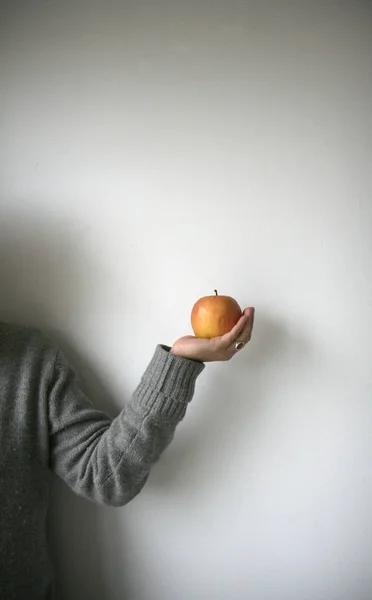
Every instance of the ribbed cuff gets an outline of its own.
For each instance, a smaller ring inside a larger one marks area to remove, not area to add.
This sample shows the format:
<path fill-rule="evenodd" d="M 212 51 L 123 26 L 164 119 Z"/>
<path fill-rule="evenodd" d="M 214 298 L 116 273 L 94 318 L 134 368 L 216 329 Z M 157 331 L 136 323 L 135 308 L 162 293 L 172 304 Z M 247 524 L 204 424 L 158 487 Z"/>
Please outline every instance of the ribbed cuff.
<path fill-rule="evenodd" d="M 163 345 L 158 345 L 135 393 L 136 401 L 146 406 L 168 420 L 180 420 L 184 417 L 187 407 L 193 396 L 197 377 L 201 374 L 205 367 L 204 363 L 195 361 L 174 355 L 170 351 L 170 347 Z"/>

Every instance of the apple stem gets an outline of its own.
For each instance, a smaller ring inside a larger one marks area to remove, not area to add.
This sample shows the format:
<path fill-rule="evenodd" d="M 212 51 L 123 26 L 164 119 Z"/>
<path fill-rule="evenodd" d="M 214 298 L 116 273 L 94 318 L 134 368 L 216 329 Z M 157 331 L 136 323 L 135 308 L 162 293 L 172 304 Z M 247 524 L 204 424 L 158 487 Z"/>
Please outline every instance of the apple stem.
<path fill-rule="evenodd" d="M 217 290 L 214 290 L 216 297 L 218 294 Z"/>

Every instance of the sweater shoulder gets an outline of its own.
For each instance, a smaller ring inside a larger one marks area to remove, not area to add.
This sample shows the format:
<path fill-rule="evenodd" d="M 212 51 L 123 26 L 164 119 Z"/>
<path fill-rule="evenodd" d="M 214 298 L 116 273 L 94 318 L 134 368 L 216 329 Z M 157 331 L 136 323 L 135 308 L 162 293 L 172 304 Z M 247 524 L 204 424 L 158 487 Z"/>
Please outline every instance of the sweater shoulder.
<path fill-rule="evenodd" d="M 46 334 L 36 327 L 23 325 L 14 323 L 0 322 L 0 349 L 1 353 L 9 354 L 13 352 L 19 353 L 28 352 L 39 354 L 49 353 L 55 351 L 56 349 L 53 343 Z"/>

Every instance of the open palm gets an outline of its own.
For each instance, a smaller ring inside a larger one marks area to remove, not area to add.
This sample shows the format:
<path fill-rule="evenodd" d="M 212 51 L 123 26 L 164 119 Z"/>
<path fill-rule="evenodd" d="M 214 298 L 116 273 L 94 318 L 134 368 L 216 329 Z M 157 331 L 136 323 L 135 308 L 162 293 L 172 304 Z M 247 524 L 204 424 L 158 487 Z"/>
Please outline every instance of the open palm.
<path fill-rule="evenodd" d="M 236 353 L 235 344 L 238 340 L 246 343 L 250 341 L 252 333 L 254 320 L 254 307 L 249 307 L 244 310 L 242 316 L 234 327 L 227 333 L 221 336 L 210 339 L 200 338 L 190 335 L 179 338 L 172 346 L 171 351 L 175 355 L 202 362 L 227 361 L 231 359 Z"/>

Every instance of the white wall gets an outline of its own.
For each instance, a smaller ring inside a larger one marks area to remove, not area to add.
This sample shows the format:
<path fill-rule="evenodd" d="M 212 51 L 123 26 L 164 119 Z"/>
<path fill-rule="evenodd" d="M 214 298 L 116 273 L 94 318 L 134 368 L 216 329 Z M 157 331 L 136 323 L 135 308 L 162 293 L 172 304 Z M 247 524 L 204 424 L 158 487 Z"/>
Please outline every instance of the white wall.
<path fill-rule="evenodd" d="M 2 0 L 0 11 L 0 189 L 1 316 L 44 326 L 69 351 L 97 405 L 116 413 L 135 387 L 158 342 L 168 343 L 190 331 L 189 314 L 194 300 L 216 288 L 258 308 L 253 345 L 229 364 L 209 365 L 199 381 L 194 402 L 171 447 L 154 470 L 146 490 L 126 509 L 99 509 L 79 499 L 59 484 L 54 488 L 52 521 L 53 553 L 60 575 L 59 599 L 198 600 L 369 600 L 372 592 L 372 405 L 371 401 L 372 253 L 371 117 L 372 95 L 372 13 L 370 1 L 202 1 Z"/>

